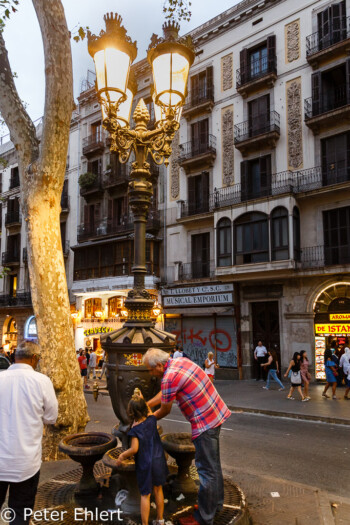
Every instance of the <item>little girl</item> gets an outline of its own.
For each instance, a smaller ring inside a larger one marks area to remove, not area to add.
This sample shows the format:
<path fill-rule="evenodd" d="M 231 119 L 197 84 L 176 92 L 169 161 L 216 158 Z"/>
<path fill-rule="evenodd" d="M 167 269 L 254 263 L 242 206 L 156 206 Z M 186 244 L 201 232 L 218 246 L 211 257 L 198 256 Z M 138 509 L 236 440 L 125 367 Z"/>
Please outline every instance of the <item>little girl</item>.
<path fill-rule="evenodd" d="M 128 434 L 131 438 L 131 447 L 120 454 L 117 464 L 120 465 L 123 460 L 135 455 L 135 459 L 137 483 L 141 494 L 141 513 L 142 525 L 148 525 L 148 521 L 150 512 L 150 498 L 153 487 L 157 512 L 157 520 L 153 520 L 153 525 L 164 525 L 163 513 L 164 509 L 164 499 L 162 485 L 164 485 L 168 474 L 168 470 L 163 448 L 157 428 L 157 420 L 150 410 L 145 401 L 140 395 L 134 394 L 131 399 L 128 406 L 128 415 L 133 422 L 132 427 Z"/>

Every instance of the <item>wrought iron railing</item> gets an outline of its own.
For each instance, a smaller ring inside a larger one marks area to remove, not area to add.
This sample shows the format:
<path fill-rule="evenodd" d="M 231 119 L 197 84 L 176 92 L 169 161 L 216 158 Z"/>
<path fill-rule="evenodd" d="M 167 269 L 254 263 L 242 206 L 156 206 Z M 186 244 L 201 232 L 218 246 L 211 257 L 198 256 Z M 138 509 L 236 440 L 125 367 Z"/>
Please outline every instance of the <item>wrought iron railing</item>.
<path fill-rule="evenodd" d="M 214 101 L 214 87 L 212 83 L 203 88 L 197 89 L 198 90 L 193 90 L 189 92 L 183 110 L 185 112 L 191 109 L 203 104 L 207 102 Z"/>
<path fill-rule="evenodd" d="M 83 280 L 97 278 L 109 277 L 128 276 L 132 276 L 132 267 L 133 263 L 129 260 L 125 260 L 118 263 L 112 265 L 104 266 L 96 266 L 88 268 L 74 269 L 74 280 Z M 146 271 L 147 275 L 152 275 L 159 276 L 159 265 L 152 262 L 146 262 Z"/>
<path fill-rule="evenodd" d="M 80 195 L 83 196 L 89 193 L 97 192 L 102 190 L 102 178 L 100 174 L 96 174 L 96 178 L 95 179 L 91 184 L 85 185 L 80 187 Z"/>
<path fill-rule="evenodd" d="M 18 249 L 18 251 L 12 250 L 8 250 L 10 251 L 3 252 L 2 255 L 2 265 L 5 266 L 8 264 L 15 263 L 19 263 L 20 261 L 20 253 Z"/>
<path fill-rule="evenodd" d="M 305 120 L 312 118 L 343 107 L 349 104 L 349 99 L 348 94 L 350 91 L 350 87 L 347 83 L 339 86 L 334 86 L 332 90 L 328 89 L 323 93 L 321 98 L 311 97 L 305 100 L 304 106 L 305 110 Z"/>
<path fill-rule="evenodd" d="M 276 56 L 270 59 L 266 56 L 255 60 L 250 60 L 247 65 L 240 69 L 236 70 L 236 79 L 237 89 L 249 82 L 257 80 L 263 77 L 272 73 L 277 74 L 277 58 Z"/>
<path fill-rule="evenodd" d="M 11 225 L 12 224 L 16 224 L 21 222 L 21 215 L 19 210 L 15 210 L 17 211 L 10 211 L 6 213 L 5 218 L 5 226 Z"/>
<path fill-rule="evenodd" d="M 97 237 L 102 237 L 108 235 L 117 234 L 125 232 L 133 231 L 134 225 L 133 216 L 131 215 L 126 215 L 116 220 L 106 217 L 92 224 L 82 224 L 78 226 L 78 242 L 81 242 L 90 238 Z M 146 230 L 159 230 L 161 226 L 159 211 L 155 211 L 151 210 L 149 213 L 146 225 Z"/>
<path fill-rule="evenodd" d="M 339 265 L 345 265 L 350 264 L 350 246 L 348 244 L 340 246 L 334 246 L 330 247 L 322 245 L 301 248 L 301 267 L 306 269 L 309 268 L 321 268 L 326 266 Z"/>
<path fill-rule="evenodd" d="M 216 138 L 214 135 L 208 134 L 206 140 L 201 142 L 197 141 L 191 141 L 179 145 L 180 153 L 178 159 L 179 163 L 197 156 L 210 153 L 216 154 Z"/>
<path fill-rule="evenodd" d="M 128 173 L 129 165 L 125 164 L 118 163 L 116 167 L 106 170 L 104 174 L 102 184 L 104 188 L 108 188 L 129 182 L 128 181 Z"/>
<path fill-rule="evenodd" d="M 238 124 L 234 126 L 234 140 L 235 144 L 237 144 L 248 139 L 264 134 L 271 132 L 275 132 L 280 133 L 280 115 L 275 110 L 270 112 L 261 114 L 262 115 L 255 116 L 248 120 L 244 122 Z"/>
<path fill-rule="evenodd" d="M 211 278 L 215 277 L 215 261 L 211 260 L 211 261 L 204 260 L 202 261 L 197 261 L 189 263 L 180 263 L 178 270 L 178 281 L 184 281 L 196 279 Z"/>
<path fill-rule="evenodd" d="M 306 37 L 306 53 L 307 57 L 308 57 L 318 52 L 326 49 L 340 42 L 350 38 L 350 17 L 340 19 L 339 27 L 330 32 L 323 36 L 320 31 L 315 32 L 312 34 Z"/>
<path fill-rule="evenodd" d="M 95 133 L 84 138 L 82 142 L 83 150 L 83 152 L 84 156 L 87 152 L 92 151 L 97 148 L 98 149 L 102 148 L 105 144 L 106 134 L 102 131 Z"/>
<path fill-rule="evenodd" d="M 31 297 L 31 293 L 29 292 L 17 292 L 15 296 L 13 296 L 9 294 L 0 294 L 0 306 L 30 306 L 32 303 Z"/>

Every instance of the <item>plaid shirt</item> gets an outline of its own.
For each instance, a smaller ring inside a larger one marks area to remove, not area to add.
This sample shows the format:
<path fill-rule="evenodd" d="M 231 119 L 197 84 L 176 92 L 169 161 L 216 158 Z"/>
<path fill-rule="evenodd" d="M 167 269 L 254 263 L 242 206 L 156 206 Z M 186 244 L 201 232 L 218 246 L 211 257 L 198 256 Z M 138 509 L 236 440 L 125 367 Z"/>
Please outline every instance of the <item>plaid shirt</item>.
<path fill-rule="evenodd" d="M 231 413 L 224 402 L 221 398 L 207 375 L 197 364 L 186 358 L 178 358 L 176 359 L 169 359 L 165 366 L 165 370 L 161 385 L 161 403 L 170 403 L 176 399 L 181 410 L 186 419 L 191 423 L 193 440 L 206 430 L 220 426 L 231 414 Z"/>

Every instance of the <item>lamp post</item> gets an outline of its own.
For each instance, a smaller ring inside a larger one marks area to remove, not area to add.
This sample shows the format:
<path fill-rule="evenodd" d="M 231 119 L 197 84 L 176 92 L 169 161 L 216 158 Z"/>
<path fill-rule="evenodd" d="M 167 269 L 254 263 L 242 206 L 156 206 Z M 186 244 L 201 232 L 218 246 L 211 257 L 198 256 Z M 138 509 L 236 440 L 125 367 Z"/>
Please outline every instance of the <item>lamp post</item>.
<path fill-rule="evenodd" d="M 124 303 L 125 323 L 121 329 L 101 336 L 101 343 L 108 356 L 108 387 L 114 411 L 121 423 L 115 432 L 127 447 L 126 432 L 129 424 L 127 406 L 135 387 L 140 388 L 146 400 L 154 396 L 159 389 L 159 382 L 148 374 L 147 369 L 142 364 L 142 356 L 150 346 L 170 350 L 174 346 L 176 337 L 155 328 L 154 311 L 154 300 L 145 288 L 146 262 L 146 226 L 153 190 L 149 159 L 150 155 L 156 164 L 168 164 L 172 150 L 171 143 L 180 124 L 181 110 L 185 101 L 189 69 L 195 58 L 191 38 L 179 38 L 179 24 L 168 22 L 163 25 L 164 37 L 153 35 L 148 51 L 148 58 L 153 74 L 153 99 L 156 119 L 154 129 L 148 130 L 150 116 L 144 101 L 140 99 L 133 113 L 134 129 L 130 128 L 130 118 L 133 99 L 136 92 L 136 83 L 129 71 L 137 53 L 136 43 L 128 37 L 120 16 L 111 13 L 104 16 L 107 29 L 98 36 L 88 33 L 88 49 L 95 62 L 97 95 L 101 105 L 103 125 L 110 135 L 110 149 L 118 154 L 120 163 L 126 163 L 132 154 L 134 155 L 128 188 L 129 200 L 134 219 L 134 263 L 132 269 L 134 284 Z"/>
<path fill-rule="evenodd" d="M 101 32 L 99 36 L 88 34 L 88 50 L 94 60 L 96 71 L 96 84 L 97 94 L 102 110 L 103 125 L 110 134 L 111 140 L 110 150 L 118 153 L 120 163 L 126 163 L 133 151 L 135 157 L 130 175 L 129 190 L 129 201 L 134 217 L 134 263 L 132 270 L 134 277 L 134 286 L 125 302 L 125 306 L 128 311 L 128 321 L 150 319 L 153 306 L 153 301 L 145 288 L 146 262 L 146 222 L 153 192 L 149 160 L 150 155 L 155 163 L 168 165 L 172 150 L 171 143 L 178 128 L 182 107 L 185 101 L 189 69 L 195 58 L 191 38 L 183 39 L 178 36 L 179 24 L 170 21 L 163 25 L 164 38 L 152 37 L 147 56 L 153 72 L 153 100 L 155 108 L 156 124 L 153 130 L 146 129 L 150 116 L 143 99 L 139 101 L 133 114 L 135 128 L 131 129 L 129 124 L 132 104 L 136 89 L 136 83 L 130 74 L 130 67 L 137 54 L 136 42 L 133 42 L 122 25 L 122 18 L 115 13 L 105 15 L 106 30 Z"/>

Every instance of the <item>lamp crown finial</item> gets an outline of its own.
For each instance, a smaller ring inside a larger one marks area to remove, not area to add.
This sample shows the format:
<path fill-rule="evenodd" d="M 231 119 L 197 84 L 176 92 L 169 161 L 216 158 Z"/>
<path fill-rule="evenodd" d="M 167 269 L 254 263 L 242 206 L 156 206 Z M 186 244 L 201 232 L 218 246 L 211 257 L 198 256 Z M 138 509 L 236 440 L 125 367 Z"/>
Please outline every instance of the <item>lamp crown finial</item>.
<path fill-rule="evenodd" d="M 116 28 L 120 29 L 122 21 L 122 17 L 117 13 L 109 12 L 111 13 L 107 13 L 104 15 L 104 19 L 106 26 L 106 30 L 108 31 L 112 31 L 116 29 Z"/>
<path fill-rule="evenodd" d="M 179 23 L 174 20 L 165 21 L 162 27 L 164 35 L 165 40 L 177 40 L 180 27 Z"/>

